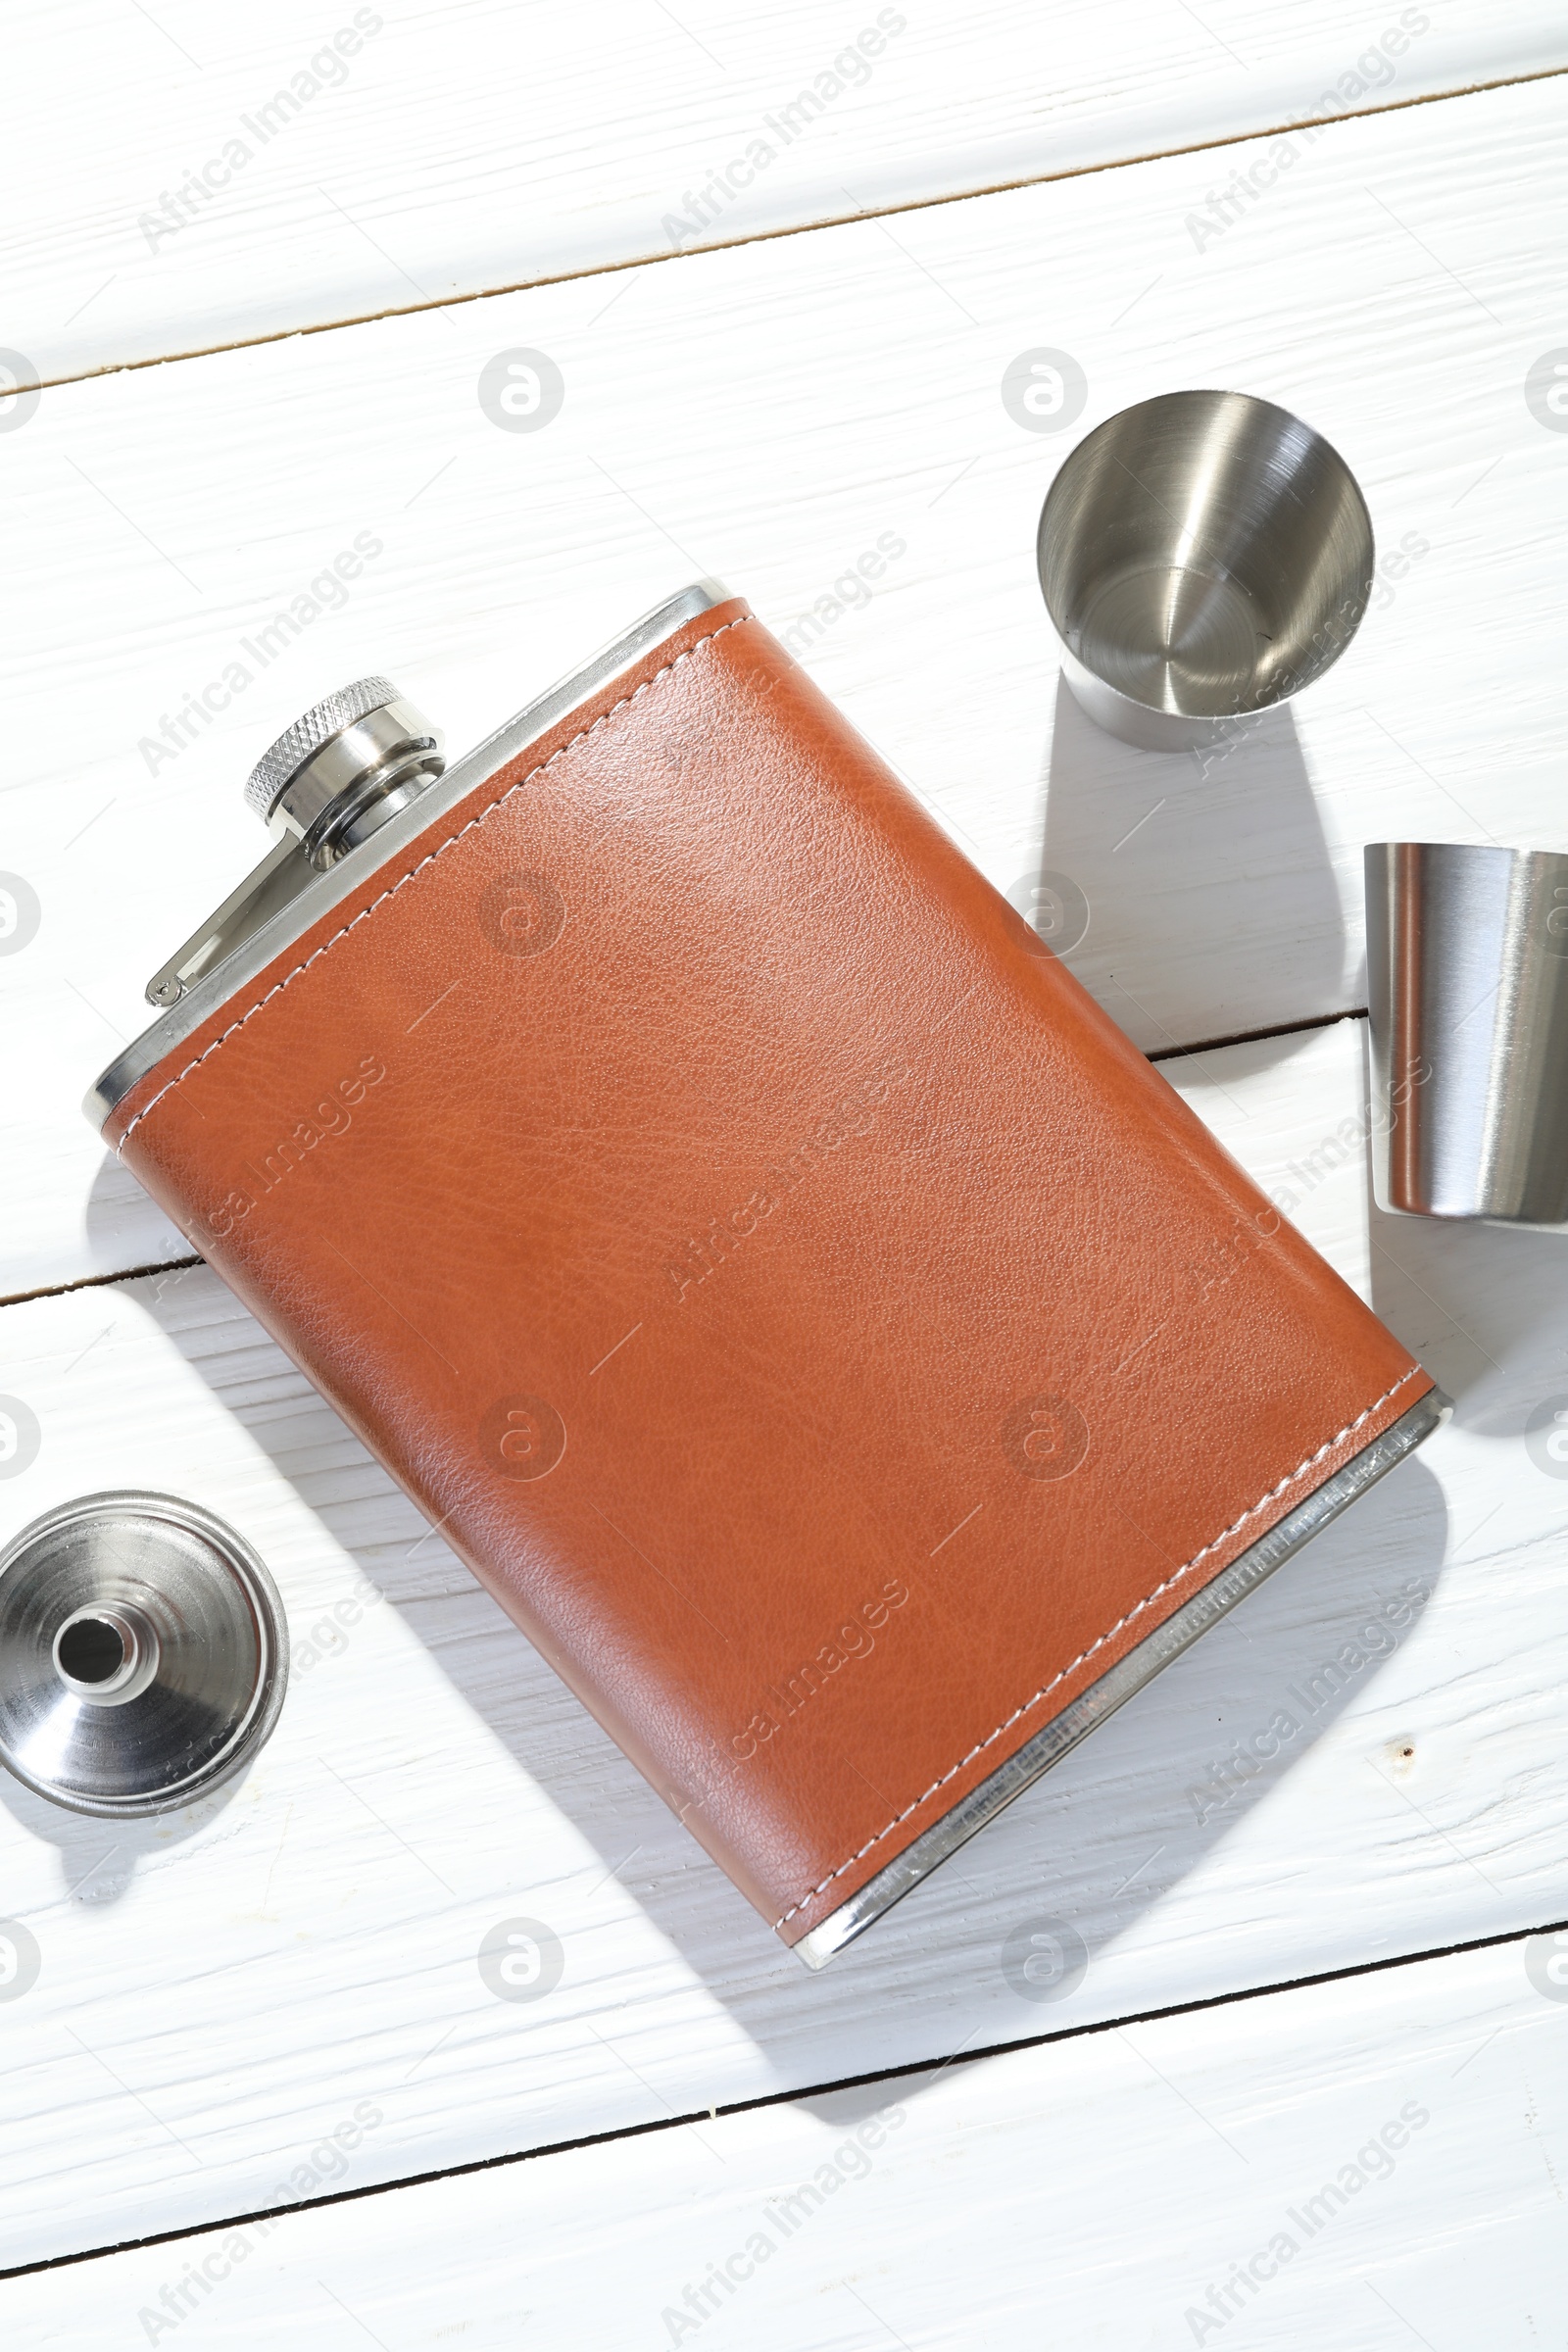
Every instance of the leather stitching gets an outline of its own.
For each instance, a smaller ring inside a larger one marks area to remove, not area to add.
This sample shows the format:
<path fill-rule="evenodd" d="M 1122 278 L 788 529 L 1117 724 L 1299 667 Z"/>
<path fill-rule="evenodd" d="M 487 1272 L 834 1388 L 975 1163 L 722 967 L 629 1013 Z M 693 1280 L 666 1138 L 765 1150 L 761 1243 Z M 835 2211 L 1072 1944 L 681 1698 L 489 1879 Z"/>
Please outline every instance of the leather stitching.
<path fill-rule="evenodd" d="M 167 1096 L 279 994 L 361 922 L 500 807 L 605 725 L 608 721 L 692 658 L 700 648 L 756 618 L 748 612 L 696 640 L 670 662 L 651 675 L 540 764 L 514 782 L 374 899 L 269 990 L 266 996 L 209 1044 L 207 1048 L 165 1085 L 129 1122 L 115 1152 L 120 1158 L 133 1131 Z"/>
<path fill-rule="evenodd" d="M 870 1839 L 772 1923 L 776 1933 L 890 1835 L 1057 1687 L 1200 1563 L 1359 1428 L 1412 1379 L 1422 1374 L 1422 1367 L 1414 1364 L 1410 1371 L 1293 1471 L 1102 1635 L 1083 1652 L 1018 1707 Z"/>
<path fill-rule="evenodd" d="M 880 1831 L 782 1914 L 773 1927 L 780 1930 L 875 1847 L 1162 1595 L 1362 1425 L 1422 1370 L 1414 1365 L 1411 1370 L 1172 1574 L 1018 1707 Z M 136 1128 L 167 1096 L 336 944 L 496 809 L 608 723 L 610 719 L 667 677 L 705 646 L 756 617 L 745 613 L 696 641 L 539 764 L 511 785 L 319 945 L 161 1089 L 128 1124 L 116 1152 L 119 1158 Z"/>

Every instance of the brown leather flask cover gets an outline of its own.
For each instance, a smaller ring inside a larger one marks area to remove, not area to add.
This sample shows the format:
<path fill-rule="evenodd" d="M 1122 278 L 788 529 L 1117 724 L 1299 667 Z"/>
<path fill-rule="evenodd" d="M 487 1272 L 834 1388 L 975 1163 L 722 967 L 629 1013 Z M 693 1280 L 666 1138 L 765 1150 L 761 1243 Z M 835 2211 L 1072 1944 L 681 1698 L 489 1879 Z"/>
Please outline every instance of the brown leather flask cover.
<path fill-rule="evenodd" d="M 960 855 L 738 599 L 689 621 L 433 821 L 412 848 L 367 867 L 355 890 L 129 1091 L 105 1128 L 127 1164 L 412 1496 L 787 1943 L 812 1930 L 1433 1386 L 1426 1374 L 1283 1218 L 1069 973 Z"/>

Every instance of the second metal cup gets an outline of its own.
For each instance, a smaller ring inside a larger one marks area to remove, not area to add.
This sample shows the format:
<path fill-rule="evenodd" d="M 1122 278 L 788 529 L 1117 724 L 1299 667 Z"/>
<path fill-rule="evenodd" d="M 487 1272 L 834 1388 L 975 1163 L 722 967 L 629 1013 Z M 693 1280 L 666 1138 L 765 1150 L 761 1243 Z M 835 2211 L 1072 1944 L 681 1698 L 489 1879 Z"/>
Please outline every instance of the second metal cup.
<path fill-rule="evenodd" d="M 1394 1212 L 1548 1227 L 1568 1226 L 1568 854 L 1487 846 L 1381 842 L 1365 850 L 1369 1000 L 1373 1071 L 1374 1191 L 1379 1205 Z"/>

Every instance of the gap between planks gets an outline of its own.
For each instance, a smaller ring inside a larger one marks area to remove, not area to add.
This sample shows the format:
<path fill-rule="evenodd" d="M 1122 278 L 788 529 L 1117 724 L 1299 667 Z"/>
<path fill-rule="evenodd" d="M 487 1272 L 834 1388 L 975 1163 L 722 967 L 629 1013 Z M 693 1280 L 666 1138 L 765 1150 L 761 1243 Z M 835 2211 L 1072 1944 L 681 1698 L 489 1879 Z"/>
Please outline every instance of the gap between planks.
<path fill-rule="evenodd" d="M 526 2149 L 421 2172 L 398 2179 L 183 2227 L 0 2270 L 0 2282 L 285 2218 L 309 2210 L 336 2206 L 625 2140 L 676 2131 L 718 2118 L 751 2113 L 860 2087 L 938 2074 L 950 2068 L 1116 2032 L 1130 2025 L 1161 2022 L 1522 1942 L 1538 1936 L 1568 1934 L 1567 1918 L 1258 1985 L 949 2054 L 781 2090 Z"/>
<path fill-rule="evenodd" d="M 39 377 L 36 389 L 48 389 L 118 373 L 164 366 L 438 310 L 444 310 L 553 285 L 629 271 L 868 220 L 888 219 L 1031 187 L 1126 169 L 1170 158 L 1212 152 L 1303 129 L 1331 126 L 1568 75 L 1568 65 L 1473 82 L 1328 116 L 1308 116 L 1130 156 L 1026 174 L 896 204 L 874 205 L 729 238 L 716 238 L 676 251 L 660 250 L 595 265 L 351 315 L 334 319 L 283 327 L 137 360 L 112 362 L 72 374 Z"/>
<path fill-rule="evenodd" d="M 1206 1054 L 1230 1047 L 1332 1027 L 1345 1020 L 1368 1018 L 1366 1007 L 1350 1007 L 1269 1027 L 1235 1033 L 1195 1043 L 1156 1049 L 1145 1056 L 1152 1063 Z M 0 1298 L 0 1308 L 67 1295 L 89 1288 L 110 1286 L 170 1272 L 188 1270 L 206 1262 L 198 1253 L 150 1263 L 124 1269 L 83 1276 L 59 1285 L 45 1286 Z"/>
<path fill-rule="evenodd" d="M 150 1262 L 125 1269 L 82 1276 L 61 1284 L 41 1287 L 0 1298 L 0 1307 L 31 1302 L 40 1299 L 64 1296 L 88 1288 L 106 1286 L 175 1271 L 186 1270 L 206 1262 L 198 1253 L 187 1256 Z"/>
<path fill-rule="evenodd" d="M 1331 1027 L 1345 1020 L 1367 1018 L 1367 1007 L 1352 1007 L 1263 1028 L 1239 1032 L 1191 1044 L 1156 1049 L 1145 1056 L 1152 1063 L 1203 1055 L 1229 1047 Z M 0 1299 L 0 1308 L 68 1295 L 89 1288 L 104 1287 L 171 1272 L 188 1270 L 207 1262 L 198 1253 L 147 1263 L 125 1269 L 83 1276 L 72 1281 L 10 1295 Z"/>
<path fill-rule="evenodd" d="M 1170 1046 L 1150 1051 L 1145 1057 L 1155 1064 L 1178 1058 L 1196 1057 L 1232 1047 L 1337 1026 L 1341 1021 L 1369 1018 L 1367 1006 L 1355 1006 L 1256 1029 L 1233 1033 L 1192 1044 Z"/>

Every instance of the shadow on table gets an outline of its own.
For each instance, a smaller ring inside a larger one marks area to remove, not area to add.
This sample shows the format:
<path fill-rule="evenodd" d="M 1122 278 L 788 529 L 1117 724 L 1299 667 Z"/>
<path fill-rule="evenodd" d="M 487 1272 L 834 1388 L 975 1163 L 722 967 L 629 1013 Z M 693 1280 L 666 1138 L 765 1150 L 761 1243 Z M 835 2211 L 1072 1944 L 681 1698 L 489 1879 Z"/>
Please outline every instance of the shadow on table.
<path fill-rule="evenodd" d="M 830 2082 L 966 2046 L 980 2048 L 1152 2004 L 1147 1966 L 1119 1993 L 1102 1960 L 1147 1912 L 1206 1862 L 1347 1707 L 1366 1707 L 1386 1659 L 1405 1641 L 1435 1590 L 1448 1531 L 1440 1488 L 1419 1460 L 1406 1462 L 1247 1600 L 823 1973 L 813 1977 L 780 1946 L 640 1778 L 329 1409 L 281 1360 L 263 1403 L 239 1407 L 240 1418 L 330 1536 L 397 1607 L 457 1689 L 530 1778 L 603 1857 L 605 1875 L 583 1925 L 603 1932 L 613 1876 L 785 2080 Z M 1087 1974 L 1043 2002 L 1039 1970 L 1021 1977 L 1007 1940 L 1041 1920 L 1069 1923 L 1087 1957 Z M 171 1286 L 218 1281 L 203 1267 L 166 1280 L 149 1302 L 172 1341 L 234 1410 L 221 1386 L 233 1348 L 213 1350 L 170 1303 Z M 1217 1949 L 1200 1971 L 1204 1991 L 1254 1979 L 1257 1960 Z M 1339 1921 L 1338 1957 L 1359 1947 L 1355 1922 Z M 1281 1883 L 1299 1875 L 1300 1856 L 1280 1861 Z M 1194 1990 L 1191 1965 L 1183 1962 L 1180 1998 Z M 707 2103 L 707 2084 L 692 2083 L 692 2105 Z"/>
<path fill-rule="evenodd" d="M 1058 677 L 1038 867 L 1021 875 L 1008 894 L 1104 1007 L 1147 1053 L 1242 1034 L 1346 1007 L 1345 926 L 1318 810 L 1291 710 L 1273 710 L 1240 728 L 1233 742 L 1202 755 L 1150 754 L 1125 745 L 1095 726 Z M 1302 1043 L 1299 1034 L 1279 1037 L 1276 1057 L 1285 1058 Z"/>
<path fill-rule="evenodd" d="M 252 1767 L 248 1765 L 194 1805 L 158 1817 L 121 1821 L 71 1813 L 41 1797 L 8 1775 L 0 1776 L 0 1802 L 28 1835 L 58 1849 L 63 1897 L 87 1905 L 115 1904 L 130 1890 L 142 1862 L 170 1856 L 183 1843 L 206 1833 L 213 1822 L 240 1792 Z"/>

